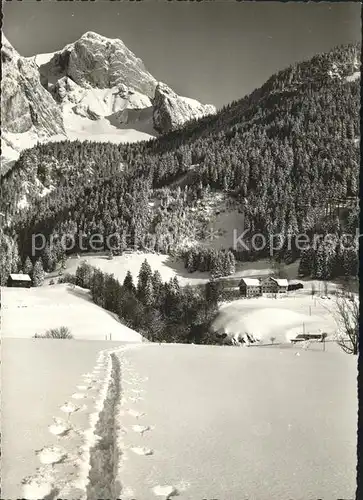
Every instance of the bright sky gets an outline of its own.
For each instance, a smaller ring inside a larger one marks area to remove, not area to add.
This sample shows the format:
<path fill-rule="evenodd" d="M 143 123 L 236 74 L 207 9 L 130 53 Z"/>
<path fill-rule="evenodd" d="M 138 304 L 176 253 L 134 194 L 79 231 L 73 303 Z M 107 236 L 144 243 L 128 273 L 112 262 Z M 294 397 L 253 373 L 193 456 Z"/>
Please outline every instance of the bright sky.
<path fill-rule="evenodd" d="M 264 83 L 272 74 L 294 62 L 307 59 L 319 52 L 323 52 L 343 43 L 359 41 L 361 30 L 360 2 L 356 3 L 249 2 L 241 3 L 227 0 L 196 2 L 169 2 L 162 0 L 145 0 L 141 2 L 128 2 L 103 0 L 82 2 L 22 0 L 3 3 L 3 30 L 8 39 L 21 54 L 25 56 L 55 51 L 76 40 L 87 31 L 93 31 L 111 38 L 120 38 L 141 59 L 156 79 L 166 82 L 178 93 L 219 107 L 235 99 L 239 99 Z"/>

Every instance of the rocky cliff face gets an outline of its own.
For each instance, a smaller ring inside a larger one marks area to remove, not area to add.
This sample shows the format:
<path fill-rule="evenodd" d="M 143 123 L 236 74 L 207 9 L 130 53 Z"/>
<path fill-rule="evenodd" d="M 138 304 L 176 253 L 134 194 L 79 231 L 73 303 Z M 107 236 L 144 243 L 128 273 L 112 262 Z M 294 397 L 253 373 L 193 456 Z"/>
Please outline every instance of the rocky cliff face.
<path fill-rule="evenodd" d="M 1 102 L 3 130 L 9 134 L 3 134 L 3 155 L 14 161 L 22 149 L 31 147 L 39 140 L 61 135 L 70 139 L 121 142 L 132 142 L 151 138 L 179 127 L 187 121 L 215 112 L 215 108 L 178 95 L 166 85 L 158 82 L 146 69 L 142 61 L 133 54 L 121 40 L 107 38 L 92 32 L 87 32 L 78 40 L 55 53 L 38 55 L 31 57 L 21 57 L 4 37 L 2 51 L 3 73 Z"/>
<path fill-rule="evenodd" d="M 147 96 L 152 97 L 157 83 L 155 79 L 145 68 L 143 62 L 128 49 L 121 40 L 107 38 L 92 32 L 87 32 L 76 42 L 65 47 L 62 51 L 55 53 L 49 62 L 39 67 L 42 81 L 45 85 L 54 83 L 64 76 L 70 77 L 79 87 L 104 89 L 125 85 Z"/>
<path fill-rule="evenodd" d="M 38 132 L 49 136 L 64 133 L 62 118 L 61 112 L 49 93 L 44 88 L 41 84 L 37 67 L 33 62 L 21 57 L 4 36 L 2 36 L 1 58 L 2 62 L 1 101 L 2 123 L 3 131 L 7 131 L 13 133 L 23 133 L 28 132 L 34 129 Z"/>
<path fill-rule="evenodd" d="M 216 113 L 216 108 L 211 105 L 204 105 L 197 101 L 189 98 L 183 97 L 178 95 L 164 83 L 159 83 L 156 88 L 153 102 L 154 108 L 153 117 L 155 129 L 160 133 L 164 133 L 169 132 L 178 128 L 188 121 L 200 118 L 204 116 Z"/>

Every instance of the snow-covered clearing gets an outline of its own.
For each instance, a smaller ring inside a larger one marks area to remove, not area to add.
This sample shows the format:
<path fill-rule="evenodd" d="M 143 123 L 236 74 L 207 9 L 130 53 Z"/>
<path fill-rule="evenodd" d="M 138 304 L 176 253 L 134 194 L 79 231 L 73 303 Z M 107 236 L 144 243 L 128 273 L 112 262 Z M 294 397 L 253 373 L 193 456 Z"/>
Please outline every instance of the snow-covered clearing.
<path fill-rule="evenodd" d="M 94 364 L 96 344 L 103 349 L 110 344 L 94 342 L 13 340 L 5 339 L 3 429 L 3 496 L 10 498 L 25 496 L 30 500 L 40 491 L 62 497 L 85 499 L 84 484 L 85 471 L 91 472 L 87 498 L 116 498 L 146 500 L 176 496 L 188 500 L 199 498 L 247 498 L 263 500 L 290 498 L 295 500 L 345 498 L 354 498 L 356 467 L 356 358 L 337 351 L 303 351 L 297 347 L 244 349 L 231 347 L 143 344 L 100 356 L 93 373 L 80 375 Z M 60 407 L 70 398 L 81 378 L 91 386 L 100 385 L 99 395 L 93 396 L 93 389 L 86 390 L 86 400 L 70 400 L 88 407 L 71 415 L 69 423 L 77 429 L 57 439 L 48 429 L 53 417 L 61 417 Z M 107 398 L 108 404 L 98 422 L 105 423 L 107 418 L 116 419 L 117 429 L 114 440 L 104 442 L 109 447 L 78 448 L 86 436 L 88 446 L 94 435 L 81 432 L 92 423 L 85 418 L 95 401 L 96 414 L 92 422 L 102 439 L 110 438 L 109 427 L 96 424 L 97 415 Z M 107 496 L 109 492 L 97 490 L 94 479 L 107 477 L 116 496 Z M 25 475 L 30 476 L 26 492 L 19 484 Z M 114 401 L 116 381 L 121 386 L 121 397 Z M 110 451 L 117 460 L 110 464 Z M 90 458 L 91 468 L 87 467 L 86 458 Z"/>
<path fill-rule="evenodd" d="M 238 211 L 237 206 L 232 204 L 230 200 L 222 193 L 212 193 L 201 203 L 206 204 L 202 210 L 208 221 L 206 232 L 206 237 L 203 241 L 203 245 L 210 248 L 225 249 L 234 248 L 238 237 L 245 231 L 243 214 Z"/>
<path fill-rule="evenodd" d="M 1 317 L 2 337 L 21 338 L 32 338 L 36 333 L 43 334 L 49 329 L 64 326 L 69 328 L 75 339 L 94 340 L 103 340 L 111 334 L 112 340 L 125 341 L 141 341 L 140 334 L 120 323 L 113 314 L 94 304 L 91 299 L 88 291 L 65 284 L 46 286 L 28 289 L 24 288 L 1 288 L 1 295 L 2 304 L 1 311 Z"/>
<path fill-rule="evenodd" d="M 153 271 L 159 271 L 163 280 L 167 281 L 176 276 L 182 286 L 204 284 L 210 280 L 210 272 L 198 272 L 189 273 L 185 267 L 182 259 L 177 257 L 167 255 L 152 253 L 138 252 L 126 252 L 120 256 L 115 256 L 110 260 L 107 255 L 102 253 L 86 254 L 82 254 L 78 257 L 73 255 L 67 260 L 65 272 L 74 274 L 81 263 L 86 262 L 90 265 L 100 269 L 104 272 L 112 274 L 122 283 L 129 269 L 136 281 L 142 262 L 146 259 L 149 263 Z M 272 264 L 269 260 L 261 260 L 253 262 L 236 262 L 236 271 L 233 275 L 226 277 L 229 279 L 248 277 L 265 277 L 269 275 L 273 275 L 274 271 Z M 298 291 L 299 295 L 310 294 L 313 283 L 317 293 L 323 294 L 323 282 L 316 280 L 300 280 L 304 285 L 304 289 Z M 299 262 L 297 261 L 292 264 L 288 265 L 284 268 L 290 280 L 297 277 Z M 336 283 L 328 282 L 328 286 L 329 292 L 334 291 L 337 287 Z M 46 281 L 57 278 L 57 273 L 50 273 Z M 236 287 L 238 284 L 238 280 L 236 280 Z"/>
<path fill-rule="evenodd" d="M 100 269 L 104 272 L 112 274 L 122 283 L 128 271 L 130 271 L 136 282 L 139 271 L 142 264 L 145 259 L 148 261 L 153 271 L 159 271 L 163 280 L 168 281 L 176 276 L 180 281 L 181 285 L 206 283 L 209 279 L 209 273 L 200 273 L 202 272 L 188 273 L 181 259 L 176 258 L 166 255 L 150 253 L 134 252 L 132 253 L 125 253 L 121 256 L 116 256 L 110 261 L 106 255 L 88 254 L 81 255 L 80 258 L 72 257 L 68 259 L 65 272 L 74 274 L 77 268 L 82 262 L 86 262 L 90 265 Z"/>
<path fill-rule="evenodd" d="M 337 327 L 331 308 L 327 307 L 328 301 L 333 307 L 334 299 L 323 299 L 303 293 L 299 290 L 277 298 L 262 297 L 247 299 L 242 299 L 221 305 L 219 314 L 213 325 L 213 330 L 227 333 L 231 336 L 249 334 L 265 343 L 270 343 L 273 336 L 275 341 L 284 343 L 302 333 L 311 333 L 316 334 L 324 332 L 333 337 Z"/>

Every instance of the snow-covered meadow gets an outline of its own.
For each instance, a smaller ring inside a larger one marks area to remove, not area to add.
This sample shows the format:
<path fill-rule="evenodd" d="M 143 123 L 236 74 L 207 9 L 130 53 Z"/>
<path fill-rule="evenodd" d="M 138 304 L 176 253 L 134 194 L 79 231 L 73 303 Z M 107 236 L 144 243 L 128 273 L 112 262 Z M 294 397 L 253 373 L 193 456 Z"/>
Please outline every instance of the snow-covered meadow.
<path fill-rule="evenodd" d="M 86 262 L 90 265 L 95 267 L 106 273 L 114 274 L 115 278 L 122 282 L 126 276 L 127 272 L 130 271 L 135 281 L 135 283 L 142 264 L 145 259 L 148 261 L 153 271 L 159 270 L 163 281 L 168 281 L 176 276 L 180 282 L 181 285 L 206 283 L 209 279 L 209 273 L 200 273 L 202 272 L 188 273 L 181 259 L 166 255 L 154 253 L 134 252 L 131 253 L 125 253 L 120 256 L 114 256 L 111 261 L 106 255 L 98 254 L 88 254 L 80 255 L 79 258 L 72 256 L 67 260 L 65 272 L 75 274 L 78 267 L 82 262 Z"/>
<path fill-rule="evenodd" d="M 112 350 L 96 355 L 100 349 L 115 348 L 114 343 L 5 339 L 3 350 L 3 387 L 5 404 L 2 412 L 3 456 L 3 496 L 8 498 L 25 497 L 29 500 L 50 495 L 73 498 L 116 498 L 146 500 L 176 496 L 189 500 L 197 498 L 306 499 L 353 498 L 355 488 L 357 399 L 356 394 L 356 358 L 337 351 L 325 350 L 304 351 L 297 347 L 240 349 L 231 347 L 143 344 L 123 346 L 112 355 Z M 97 490 L 95 478 L 108 477 L 115 496 L 107 496 L 111 490 Z M 104 441 L 109 435 L 105 418 L 115 422 L 114 442 Z M 82 407 L 67 422 L 66 402 Z M 57 436 L 53 434 L 62 424 L 73 427 Z M 104 444 L 99 447 L 91 430 L 93 425 Z M 91 480 L 86 493 L 85 477 L 89 472 Z M 112 470 L 108 458 L 111 450 L 114 461 Z"/>
<path fill-rule="evenodd" d="M 77 268 L 82 262 L 86 262 L 90 265 L 95 267 L 107 273 L 114 274 L 115 278 L 122 282 L 129 270 L 136 281 L 142 262 L 146 259 L 149 263 L 153 271 L 159 270 L 163 281 L 167 281 L 176 276 L 182 286 L 204 284 L 210 280 L 210 273 L 197 271 L 190 274 L 185 267 L 183 260 L 179 257 L 155 253 L 150 253 L 139 251 L 134 252 L 126 252 L 120 256 L 115 256 L 110 260 L 107 255 L 103 253 L 83 254 L 69 257 L 66 263 L 66 267 L 65 272 L 75 274 Z M 250 277 L 265 277 L 273 273 L 272 264 L 266 260 L 262 260 L 255 262 L 249 262 L 241 263 L 237 262 L 235 275 L 229 277 L 235 278 Z M 298 262 L 285 267 L 292 277 L 296 277 Z M 52 272 L 47 279 L 46 282 L 57 278 L 57 274 Z M 308 281 L 306 290 L 311 290 L 311 282 Z M 317 291 L 319 287 L 318 282 L 315 282 Z M 332 290 L 336 285 L 332 284 L 330 286 Z"/>
<path fill-rule="evenodd" d="M 142 340 L 140 334 L 120 323 L 116 316 L 93 303 L 88 291 L 80 288 L 65 284 L 38 287 L 29 289 L 23 288 L 1 288 L 1 295 L 2 304 L 1 311 L 1 329 L 3 338 L 31 338 L 36 334 L 44 334 L 48 329 L 64 326 L 68 327 L 76 340 L 105 340 L 106 336 L 116 341 L 133 342 Z"/>
<path fill-rule="evenodd" d="M 316 334 L 323 332 L 327 333 L 329 337 L 333 338 L 337 325 L 331 309 L 327 307 L 326 302 L 334 308 L 334 299 L 322 299 L 298 291 L 275 299 L 266 297 L 247 299 L 242 299 L 221 305 L 219 314 L 213 325 L 214 331 L 226 333 L 230 336 L 235 336 L 247 334 L 266 343 L 271 343 L 271 336 L 276 342 L 283 343 L 288 342 L 297 335 L 305 333 Z"/>

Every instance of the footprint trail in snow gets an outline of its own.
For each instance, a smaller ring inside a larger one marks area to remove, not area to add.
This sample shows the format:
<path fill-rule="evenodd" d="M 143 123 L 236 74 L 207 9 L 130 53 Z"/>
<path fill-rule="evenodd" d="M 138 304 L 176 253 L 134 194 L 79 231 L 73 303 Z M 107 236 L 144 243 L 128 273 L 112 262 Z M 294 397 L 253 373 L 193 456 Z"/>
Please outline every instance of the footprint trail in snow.
<path fill-rule="evenodd" d="M 163 497 L 164 499 L 168 499 L 173 496 L 177 496 L 178 492 L 176 488 L 172 486 L 167 485 L 163 486 L 158 485 L 153 488 L 153 491 L 156 496 Z"/>
<path fill-rule="evenodd" d="M 51 464 L 52 465 L 62 462 L 66 457 L 67 459 L 67 454 L 65 450 L 58 447 L 53 446 L 51 447 L 44 447 L 43 449 L 39 450 L 36 451 L 36 455 L 37 455 L 41 463 L 47 465 Z"/>
<path fill-rule="evenodd" d="M 130 449 L 136 454 L 142 456 L 149 456 L 154 454 L 154 452 L 152 449 L 143 447 L 131 447 Z"/>
<path fill-rule="evenodd" d="M 54 435 L 58 437 L 62 437 L 68 434 L 72 428 L 70 424 L 58 418 L 53 417 L 53 421 L 54 419 L 54 424 L 51 424 L 48 428 L 50 432 Z"/>

